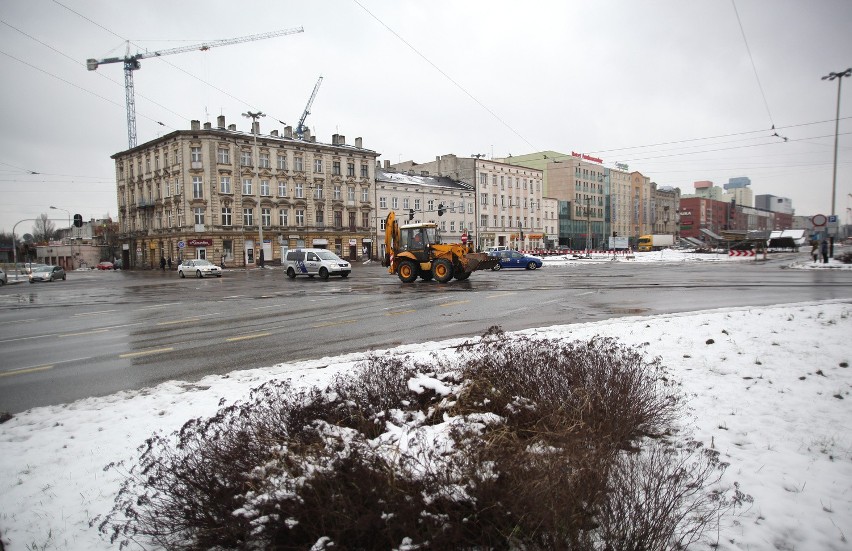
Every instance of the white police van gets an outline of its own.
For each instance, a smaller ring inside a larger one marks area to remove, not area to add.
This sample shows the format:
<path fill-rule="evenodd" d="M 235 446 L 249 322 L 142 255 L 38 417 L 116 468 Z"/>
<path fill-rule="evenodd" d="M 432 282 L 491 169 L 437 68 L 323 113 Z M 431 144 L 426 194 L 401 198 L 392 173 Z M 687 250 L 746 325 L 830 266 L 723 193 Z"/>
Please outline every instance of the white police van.
<path fill-rule="evenodd" d="M 317 275 L 322 279 L 327 279 L 332 275 L 347 278 L 351 271 L 351 264 L 327 249 L 305 248 L 287 250 L 283 263 L 287 276 L 292 279 L 299 275 L 306 275 L 312 278 Z"/>

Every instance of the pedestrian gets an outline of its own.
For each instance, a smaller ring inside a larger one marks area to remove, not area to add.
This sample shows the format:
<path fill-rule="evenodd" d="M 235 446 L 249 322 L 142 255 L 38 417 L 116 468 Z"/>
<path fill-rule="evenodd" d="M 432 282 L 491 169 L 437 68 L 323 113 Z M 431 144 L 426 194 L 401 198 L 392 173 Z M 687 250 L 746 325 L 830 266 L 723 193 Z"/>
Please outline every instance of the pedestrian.
<path fill-rule="evenodd" d="M 812 250 L 811 251 L 811 255 L 813 259 L 814 263 L 819 261 L 819 242 L 815 239 L 811 241 Z"/>
<path fill-rule="evenodd" d="M 828 241 L 824 239 L 821 244 L 821 247 L 820 247 L 823 260 L 823 263 L 828 263 L 828 258 L 829 252 Z"/>
<path fill-rule="evenodd" d="M 172 270 L 172 259 L 170 255 L 167 260 L 168 269 L 171 270 Z"/>
<path fill-rule="evenodd" d="M 166 260 L 165 257 L 161 257 L 160 264 L 160 266 L 161 270 L 165 271 L 166 264 Z"/>

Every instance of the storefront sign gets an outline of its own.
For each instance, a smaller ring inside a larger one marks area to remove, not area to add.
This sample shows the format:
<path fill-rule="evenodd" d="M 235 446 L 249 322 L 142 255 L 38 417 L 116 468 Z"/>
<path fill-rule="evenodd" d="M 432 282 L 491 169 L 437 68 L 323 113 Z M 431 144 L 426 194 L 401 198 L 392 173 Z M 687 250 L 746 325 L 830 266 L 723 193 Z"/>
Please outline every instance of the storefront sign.
<path fill-rule="evenodd" d="M 194 247 L 202 246 L 210 246 L 214 243 L 212 239 L 188 239 L 187 244 Z"/>
<path fill-rule="evenodd" d="M 590 155 L 578 153 L 572 151 L 572 156 L 585 160 L 597 163 L 603 163 L 602 159 L 590 156 Z"/>

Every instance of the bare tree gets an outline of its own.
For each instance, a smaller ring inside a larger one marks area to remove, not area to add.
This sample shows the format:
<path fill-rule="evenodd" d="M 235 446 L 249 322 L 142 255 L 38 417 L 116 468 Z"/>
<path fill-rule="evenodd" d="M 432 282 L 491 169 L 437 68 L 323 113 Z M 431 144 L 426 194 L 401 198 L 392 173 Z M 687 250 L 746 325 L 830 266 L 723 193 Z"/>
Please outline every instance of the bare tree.
<path fill-rule="evenodd" d="M 33 227 L 33 237 L 36 242 L 43 242 L 51 240 L 55 236 L 56 230 L 55 224 L 49 219 L 49 215 L 43 212 L 36 220 Z"/>

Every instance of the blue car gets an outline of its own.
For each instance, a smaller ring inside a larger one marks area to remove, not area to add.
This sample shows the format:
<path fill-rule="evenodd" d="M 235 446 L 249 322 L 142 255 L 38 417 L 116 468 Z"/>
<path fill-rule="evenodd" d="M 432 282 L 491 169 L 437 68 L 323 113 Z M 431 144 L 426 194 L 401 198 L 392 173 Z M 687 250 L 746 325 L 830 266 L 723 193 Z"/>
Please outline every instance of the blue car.
<path fill-rule="evenodd" d="M 543 263 L 542 259 L 535 256 L 525 255 L 519 252 L 512 250 L 502 250 L 500 251 L 493 251 L 488 254 L 491 256 L 497 257 L 500 261 L 491 269 L 496 271 L 505 268 L 523 268 L 529 270 L 534 270 L 542 267 Z"/>

